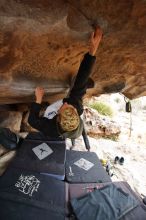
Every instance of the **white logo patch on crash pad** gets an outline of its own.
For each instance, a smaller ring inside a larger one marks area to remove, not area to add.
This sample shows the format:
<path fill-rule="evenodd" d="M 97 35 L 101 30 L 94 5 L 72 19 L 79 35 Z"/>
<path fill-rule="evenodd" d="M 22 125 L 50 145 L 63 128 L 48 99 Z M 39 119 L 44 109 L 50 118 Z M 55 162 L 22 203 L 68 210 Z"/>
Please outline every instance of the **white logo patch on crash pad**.
<path fill-rule="evenodd" d="M 16 186 L 19 190 L 20 191 L 25 194 L 31 196 L 32 196 L 34 192 L 37 192 L 40 185 L 40 181 L 33 175 L 30 175 L 24 176 L 22 173 L 15 185 L 15 188 Z"/>
<path fill-rule="evenodd" d="M 36 155 L 39 159 L 40 160 L 44 159 L 45 158 L 54 152 L 52 150 L 46 143 L 43 143 L 33 148 L 32 150 Z"/>
<path fill-rule="evenodd" d="M 87 171 L 93 167 L 94 165 L 94 164 L 87 160 L 83 158 L 80 159 L 74 163 L 74 164 L 83 169 Z"/>

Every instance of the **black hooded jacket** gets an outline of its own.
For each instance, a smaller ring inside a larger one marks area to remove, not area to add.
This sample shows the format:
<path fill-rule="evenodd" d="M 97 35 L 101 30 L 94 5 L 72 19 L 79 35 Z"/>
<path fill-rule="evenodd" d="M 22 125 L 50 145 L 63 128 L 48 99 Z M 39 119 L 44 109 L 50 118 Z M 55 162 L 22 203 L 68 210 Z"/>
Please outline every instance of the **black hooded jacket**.
<path fill-rule="evenodd" d="M 91 56 L 88 52 L 84 57 L 81 63 L 75 80 L 74 85 L 70 92 L 69 97 L 63 99 L 63 103 L 66 102 L 69 104 L 73 105 L 77 110 L 79 115 L 81 115 L 83 112 L 82 98 L 86 92 L 87 87 L 88 79 L 92 71 L 93 64 L 95 63 L 96 58 L 95 56 Z M 40 117 L 39 114 L 39 113 L 41 109 L 41 104 L 36 103 L 32 103 L 30 113 L 28 120 L 29 124 L 33 127 L 40 131 L 47 136 L 54 138 L 60 137 L 60 134 L 58 130 L 57 121 L 57 116 L 53 117 L 55 118 L 49 119 L 44 117 Z"/>

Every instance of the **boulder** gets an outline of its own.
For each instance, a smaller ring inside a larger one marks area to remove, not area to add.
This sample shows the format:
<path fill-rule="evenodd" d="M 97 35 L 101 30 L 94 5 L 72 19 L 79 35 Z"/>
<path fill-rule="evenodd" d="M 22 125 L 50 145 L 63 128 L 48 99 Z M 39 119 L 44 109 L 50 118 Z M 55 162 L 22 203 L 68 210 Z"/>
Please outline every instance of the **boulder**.
<path fill-rule="evenodd" d="M 4 127 L 8 128 L 12 131 L 15 132 L 19 132 L 21 127 L 22 115 L 22 113 L 17 111 L 1 111 L 0 114 L 0 127 Z"/>
<path fill-rule="evenodd" d="M 34 0 L 1 0 L 0 3 L 0 104 L 15 103 L 26 103 L 34 101 L 34 90 L 36 86 L 43 86 L 46 91 L 46 95 L 45 99 L 51 103 L 64 96 L 67 92 L 71 83 L 72 78 L 76 75 L 80 62 L 84 55 L 88 50 L 88 40 L 91 33 L 96 25 L 100 25 L 104 33 L 102 42 L 98 50 L 96 62 L 92 77 L 95 87 L 87 91 L 89 96 L 111 93 L 121 92 L 131 99 L 146 95 L 146 36 L 146 0 L 111 0 L 107 1 L 87 0 L 68 0 Z"/>
<path fill-rule="evenodd" d="M 109 138 L 115 140 L 117 139 L 121 132 L 121 128 L 119 124 L 115 121 L 114 121 L 110 118 L 108 116 L 104 116 L 100 115 L 97 111 L 88 107 L 85 107 L 84 112 L 83 118 L 84 120 L 85 128 L 88 134 L 93 137 L 100 137 Z"/>

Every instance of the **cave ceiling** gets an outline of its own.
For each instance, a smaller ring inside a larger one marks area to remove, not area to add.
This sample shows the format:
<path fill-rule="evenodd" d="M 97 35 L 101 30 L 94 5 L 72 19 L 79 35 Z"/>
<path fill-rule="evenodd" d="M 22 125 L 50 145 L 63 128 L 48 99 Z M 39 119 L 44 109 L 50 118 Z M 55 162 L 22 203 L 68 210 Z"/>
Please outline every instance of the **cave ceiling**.
<path fill-rule="evenodd" d="M 132 99 L 146 95 L 146 0 L 65 0 L 0 0 L 0 104 L 33 102 L 34 98 L 34 90 L 36 86 L 43 86 L 46 91 L 45 99 L 51 102 L 63 97 L 68 91 L 70 84 L 78 69 L 80 62 L 84 55 L 88 50 L 88 39 L 94 27 L 99 24 L 103 30 L 103 38 L 96 55 L 97 57 L 95 66 L 91 77 L 94 82 L 94 87 L 87 91 L 87 96 L 120 92 L 129 98 Z"/>

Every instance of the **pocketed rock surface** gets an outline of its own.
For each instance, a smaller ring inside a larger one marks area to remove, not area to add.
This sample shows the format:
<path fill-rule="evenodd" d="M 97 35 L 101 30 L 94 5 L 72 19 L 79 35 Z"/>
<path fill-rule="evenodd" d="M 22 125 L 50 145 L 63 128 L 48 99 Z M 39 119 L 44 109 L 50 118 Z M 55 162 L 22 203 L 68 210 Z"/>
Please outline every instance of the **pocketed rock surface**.
<path fill-rule="evenodd" d="M 146 95 L 146 22 L 146 0 L 110 0 L 108 1 L 84 0 L 75 1 L 57 0 L 53 1 L 49 0 L 24 0 L 1 0 L 0 3 L 0 104 L 13 103 L 25 103 L 34 101 L 34 88 L 39 85 L 46 89 L 46 98 L 50 103 L 64 96 L 67 92 L 72 79 L 76 75 L 80 62 L 85 54 L 88 50 L 88 40 L 94 26 L 100 25 L 104 34 L 102 42 L 97 52 L 97 58 L 92 77 L 95 83 L 94 88 L 88 90 L 88 96 L 95 95 L 105 94 L 113 92 L 121 92 L 130 98 L 134 98 Z"/>

